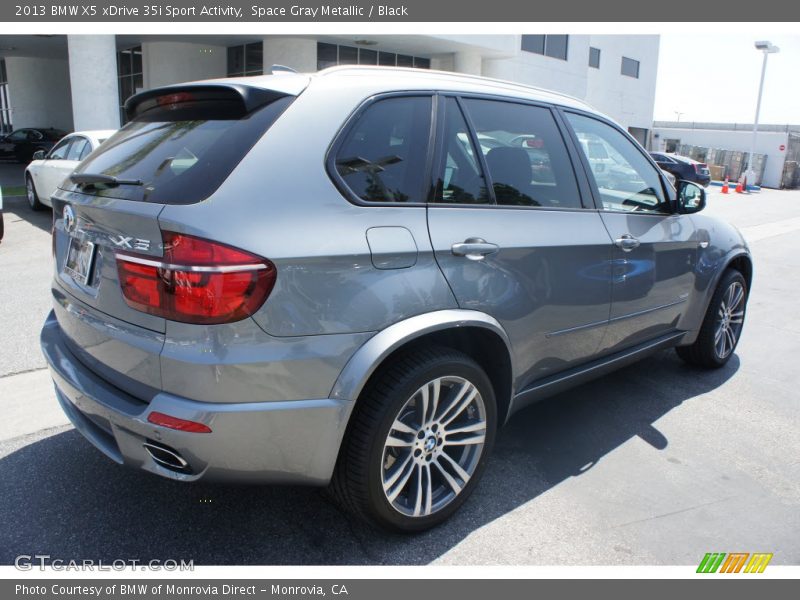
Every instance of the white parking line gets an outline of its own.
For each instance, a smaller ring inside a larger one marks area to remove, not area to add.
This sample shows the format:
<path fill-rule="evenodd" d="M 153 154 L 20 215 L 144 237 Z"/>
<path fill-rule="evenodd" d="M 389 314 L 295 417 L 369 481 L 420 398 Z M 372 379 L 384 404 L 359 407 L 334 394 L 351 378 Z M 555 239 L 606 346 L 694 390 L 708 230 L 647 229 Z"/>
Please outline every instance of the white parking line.
<path fill-rule="evenodd" d="M 796 217 L 788 219 L 766 223 L 758 225 L 741 228 L 740 231 L 749 244 L 750 243 L 763 239 L 789 233 L 800 230 L 800 217 Z"/>

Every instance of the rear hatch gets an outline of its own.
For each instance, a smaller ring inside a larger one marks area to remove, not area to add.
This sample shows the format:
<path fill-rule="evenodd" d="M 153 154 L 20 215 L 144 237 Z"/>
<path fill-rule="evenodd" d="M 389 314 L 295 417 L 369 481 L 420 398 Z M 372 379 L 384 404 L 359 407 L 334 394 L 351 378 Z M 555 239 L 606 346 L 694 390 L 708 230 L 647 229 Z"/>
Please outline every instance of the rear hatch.
<path fill-rule="evenodd" d="M 125 105 L 130 122 L 78 166 L 53 197 L 55 274 L 53 289 L 56 317 L 76 357 L 114 385 L 147 402 L 161 387 L 159 355 L 163 346 L 166 318 L 151 296 L 170 272 L 160 268 L 152 279 L 137 278 L 138 270 L 156 272 L 148 263 L 164 265 L 164 258 L 172 258 L 175 235 L 161 230 L 158 218 L 165 205 L 198 203 L 211 196 L 308 82 L 304 76 L 274 77 L 280 85 L 267 88 L 238 83 L 212 82 L 151 90 L 132 97 Z M 194 249 L 193 240 L 184 240 L 183 248 Z M 233 257 L 243 261 L 241 253 Z"/>

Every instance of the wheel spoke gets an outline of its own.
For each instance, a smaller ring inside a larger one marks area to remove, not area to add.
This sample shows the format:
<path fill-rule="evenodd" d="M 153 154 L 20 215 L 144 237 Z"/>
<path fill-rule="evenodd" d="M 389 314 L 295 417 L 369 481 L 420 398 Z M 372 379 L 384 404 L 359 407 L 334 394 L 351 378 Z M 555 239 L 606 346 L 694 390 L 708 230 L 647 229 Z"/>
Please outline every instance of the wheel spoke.
<path fill-rule="evenodd" d="M 471 436 L 454 440 L 447 438 L 444 443 L 445 445 L 450 446 L 463 446 L 479 444 L 483 443 L 485 440 L 485 433 L 481 433 Z"/>
<path fill-rule="evenodd" d="M 393 423 L 391 429 L 392 430 L 404 433 L 412 434 L 416 435 L 417 430 L 408 425 L 404 423 L 398 418 Z"/>
<path fill-rule="evenodd" d="M 725 354 L 726 337 L 724 324 L 719 330 L 719 335 L 715 341 L 715 347 L 719 356 L 724 358 Z"/>
<path fill-rule="evenodd" d="M 414 516 L 420 516 L 422 508 L 424 490 L 422 478 L 423 472 L 422 465 L 417 465 L 415 470 L 416 472 L 416 492 L 415 503 L 413 513 Z"/>
<path fill-rule="evenodd" d="M 393 502 L 405 487 L 409 480 L 415 469 L 410 452 L 404 461 L 394 472 L 392 476 L 388 480 L 384 482 L 384 490 L 389 501 Z"/>
<path fill-rule="evenodd" d="M 455 434 L 466 433 L 485 430 L 487 424 L 483 421 L 479 421 L 477 422 L 451 429 L 447 429 L 446 432 L 447 436 L 453 435 Z"/>
<path fill-rule="evenodd" d="M 460 391 L 458 397 L 448 408 L 443 414 L 441 418 L 441 423 L 444 427 L 447 425 L 460 415 L 475 398 L 478 394 L 478 390 L 467 381 Z M 456 409 L 452 409 L 454 405 Z"/>
<path fill-rule="evenodd" d="M 426 384 L 418 391 L 420 399 L 420 402 L 417 407 L 420 426 L 423 427 L 428 423 L 427 417 L 429 398 L 428 384 Z"/>
<path fill-rule="evenodd" d="M 413 440 L 411 441 L 404 440 L 400 438 L 395 436 L 389 435 L 385 444 L 385 446 L 390 447 L 409 447 L 413 445 Z"/>
<path fill-rule="evenodd" d="M 454 493 L 457 494 L 462 490 L 462 487 L 453 477 L 447 470 L 443 468 L 437 460 L 434 464 Z"/>
<path fill-rule="evenodd" d="M 738 308 L 744 296 L 744 289 L 740 285 L 736 284 L 731 288 L 734 288 L 733 298 L 730 303 L 729 307 L 731 311 L 732 311 Z"/>
<path fill-rule="evenodd" d="M 430 416 L 427 422 L 433 421 L 436 417 L 437 412 L 440 398 L 441 390 L 441 379 L 437 379 L 430 383 L 431 387 L 430 402 L 431 406 L 430 411 Z"/>
<path fill-rule="evenodd" d="M 726 335 L 728 343 L 729 351 L 732 351 L 736 343 L 736 338 L 735 334 L 731 328 L 726 328 Z"/>
<path fill-rule="evenodd" d="M 461 479 L 465 483 L 469 480 L 470 476 L 459 464 L 450 457 L 447 453 L 444 452 L 439 456 L 447 461 L 447 462 Z"/>

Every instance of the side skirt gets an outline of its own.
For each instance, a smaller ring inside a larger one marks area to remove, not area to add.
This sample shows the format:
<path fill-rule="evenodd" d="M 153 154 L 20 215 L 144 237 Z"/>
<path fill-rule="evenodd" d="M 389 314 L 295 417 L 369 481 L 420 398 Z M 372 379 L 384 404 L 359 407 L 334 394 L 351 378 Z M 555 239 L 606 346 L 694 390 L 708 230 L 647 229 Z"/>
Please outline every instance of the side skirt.
<path fill-rule="evenodd" d="M 678 345 L 686 332 L 672 332 L 625 350 L 547 377 L 532 383 L 513 397 L 508 413 L 508 418 L 517 411 L 548 397 L 596 378 L 638 361 L 643 358 L 660 350 Z"/>

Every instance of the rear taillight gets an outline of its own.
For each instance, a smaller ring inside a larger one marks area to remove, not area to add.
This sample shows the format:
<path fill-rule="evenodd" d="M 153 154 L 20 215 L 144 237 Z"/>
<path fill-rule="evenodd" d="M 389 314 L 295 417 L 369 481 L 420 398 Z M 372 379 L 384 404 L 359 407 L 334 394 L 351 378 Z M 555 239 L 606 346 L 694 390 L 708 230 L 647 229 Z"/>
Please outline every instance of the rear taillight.
<path fill-rule="evenodd" d="M 257 311 L 272 291 L 276 277 L 276 267 L 268 260 L 228 246 L 191 236 L 163 231 L 164 255 L 162 259 L 127 253 L 117 253 L 116 258 L 123 295 L 128 305 L 135 309 L 170 320 L 198 324 L 216 324 L 242 320 Z"/>
<path fill-rule="evenodd" d="M 701 174 L 704 170 L 707 170 L 707 164 L 699 163 L 695 163 L 697 164 L 694 164 L 695 171 L 697 174 Z"/>

